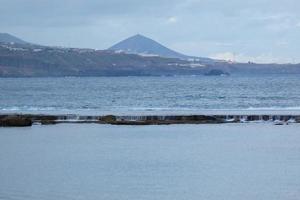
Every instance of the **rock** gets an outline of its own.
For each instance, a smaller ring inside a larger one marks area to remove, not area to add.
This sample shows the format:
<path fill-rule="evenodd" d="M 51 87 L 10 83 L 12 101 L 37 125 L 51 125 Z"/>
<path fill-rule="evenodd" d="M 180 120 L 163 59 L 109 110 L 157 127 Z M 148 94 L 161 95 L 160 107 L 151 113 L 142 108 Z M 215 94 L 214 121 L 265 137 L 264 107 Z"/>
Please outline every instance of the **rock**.
<path fill-rule="evenodd" d="M 57 124 L 58 116 L 50 115 L 36 115 L 38 116 L 33 116 L 33 120 L 40 122 L 43 125 L 50 125 Z"/>
<path fill-rule="evenodd" d="M 141 119 L 133 120 L 125 119 L 113 121 L 111 120 L 105 122 L 116 125 L 160 125 L 179 124 L 204 124 L 221 123 L 224 121 L 220 119 L 212 116 L 198 115 L 193 115 L 187 116 L 183 115 L 180 115 L 176 116 L 146 116 Z"/>
<path fill-rule="evenodd" d="M 42 125 L 51 125 L 56 124 L 58 123 L 54 120 L 50 120 L 44 119 L 46 120 L 42 120 L 40 121 Z"/>
<path fill-rule="evenodd" d="M 31 126 L 33 122 L 32 121 L 30 118 L 25 117 L 16 115 L 17 116 L 5 116 L 0 118 L 0 126 L 9 127 L 20 127 Z"/>
<path fill-rule="evenodd" d="M 186 116 L 182 115 L 184 116 L 166 116 L 165 119 L 171 123 L 177 124 L 175 123 L 183 124 L 187 124 L 191 123 L 192 124 L 209 123 L 220 123 L 221 121 L 221 120 L 217 118 L 212 116 L 198 115 L 192 115 Z"/>
<path fill-rule="evenodd" d="M 102 117 L 101 116 L 100 121 L 103 121 L 105 123 L 112 123 L 116 122 L 116 116 L 112 115 L 107 115 Z"/>
<path fill-rule="evenodd" d="M 43 121 L 45 120 L 46 121 L 53 121 L 58 120 L 58 116 L 52 115 L 28 115 L 29 118 L 30 116 L 33 120 L 40 121 L 38 120 Z"/>
<path fill-rule="evenodd" d="M 149 120 L 148 120 L 144 120 L 146 121 L 118 121 L 112 122 L 109 124 L 116 125 L 167 125 L 171 124 L 170 122 L 166 121 Z"/>

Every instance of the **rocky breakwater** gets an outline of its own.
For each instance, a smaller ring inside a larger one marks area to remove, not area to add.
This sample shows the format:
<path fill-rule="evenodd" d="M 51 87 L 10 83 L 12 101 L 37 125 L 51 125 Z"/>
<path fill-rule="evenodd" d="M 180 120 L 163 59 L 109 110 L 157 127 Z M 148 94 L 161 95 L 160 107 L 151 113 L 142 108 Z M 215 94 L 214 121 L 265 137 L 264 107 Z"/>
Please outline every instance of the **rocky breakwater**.
<path fill-rule="evenodd" d="M 114 121 L 109 121 L 110 124 L 119 125 L 158 125 L 179 124 L 208 124 L 223 123 L 224 121 L 223 119 L 219 119 L 219 118 L 211 116 L 199 115 L 186 115 L 188 116 L 183 115 L 179 115 L 177 116 L 116 116 Z"/>
<path fill-rule="evenodd" d="M 57 121 L 60 119 L 66 119 L 66 117 L 65 116 L 47 115 L 42 115 L 20 114 L 9 114 L 5 115 L 0 115 L 0 126 L 5 127 L 21 127 L 30 126 L 34 123 L 39 123 L 43 125 L 51 124 L 55 124 L 59 122 Z"/>
<path fill-rule="evenodd" d="M 299 123 L 300 123 L 300 116 L 296 116 L 295 119 L 296 122 Z"/>
<path fill-rule="evenodd" d="M 0 126 L 13 126 L 17 127 L 22 126 L 30 126 L 34 124 L 48 125 L 60 123 L 96 123 L 101 124 L 124 125 L 157 125 L 180 124 L 205 124 L 220 123 L 224 123 L 224 120 L 216 117 L 211 116 L 199 115 L 191 115 L 183 116 L 185 115 L 171 116 L 117 116 L 113 115 L 99 116 L 89 116 L 67 115 L 31 115 L 26 114 L 22 115 L 0 115 Z"/>
<path fill-rule="evenodd" d="M 70 114 L 64 115 L 52 115 L 30 114 L 8 114 L 6 115 L 0 115 L 0 126 L 13 127 L 31 126 L 32 124 L 36 124 L 47 125 L 61 123 L 94 123 L 101 124 L 124 125 L 157 125 L 180 124 L 207 124 L 230 123 L 260 122 L 278 122 L 278 121 L 286 123 L 300 123 L 300 115 L 147 115 L 136 115 L 122 116 L 114 115 L 96 116 L 74 115 Z"/>
<path fill-rule="evenodd" d="M 1 116 L 0 117 L 0 126 L 5 127 L 22 127 L 31 126 L 33 123 L 32 119 L 29 117 L 24 116 L 20 115 L 3 115 Z"/>

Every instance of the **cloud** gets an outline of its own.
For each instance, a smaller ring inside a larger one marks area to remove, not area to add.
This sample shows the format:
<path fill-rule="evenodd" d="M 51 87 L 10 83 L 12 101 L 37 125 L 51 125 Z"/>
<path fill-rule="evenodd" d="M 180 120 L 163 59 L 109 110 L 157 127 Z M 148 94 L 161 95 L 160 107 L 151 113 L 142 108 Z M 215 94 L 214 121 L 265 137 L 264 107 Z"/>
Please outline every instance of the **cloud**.
<path fill-rule="evenodd" d="M 276 45 L 282 47 L 287 46 L 290 44 L 288 42 L 284 40 L 281 40 L 275 43 Z"/>
<path fill-rule="evenodd" d="M 231 52 L 222 52 L 220 53 L 214 54 L 210 56 L 212 58 L 222 60 L 237 62 L 247 62 L 264 63 L 293 63 L 297 60 L 281 57 L 275 56 L 274 54 L 270 53 L 266 53 L 258 55 L 246 55 L 242 53 L 236 53 L 238 54 Z"/>
<path fill-rule="evenodd" d="M 173 24 L 173 23 L 177 23 L 178 20 L 177 17 L 173 16 L 171 18 L 170 16 L 167 20 L 167 22 Z"/>
<path fill-rule="evenodd" d="M 221 46 L 224 47 L 233 46 L 233 43 L 225 42 L 215 42 L 216 47 L 217 46 Z"/>
<path fill-rule="evenodd" d="M 210 56 L 212 58 L 220 60 L 232 61 L 236 61 L 235 56 L 235 54 L 231 52 L 220 52 L 222 53 L 217 53 Z"/>
<path fill-rule="evenodd" d="M 270 30 L 271 31 L 281 32 L 284 31 L 291 29 L 295 28 L 294 27 L 294 23 L 291 20 L 287 19 L 285 20 L 284 20 L 274 23 L 266 24 L 266 28 Z"/>
<path fill-rule="evenodd" d="M 69 22 L 73 25 L 79 25 L 85 23 L 90 23 L 97 19 L 116 19 L 125 18 L 130 19 L 131 18 L 160 17 L 165 10 L 166 15 L 170 10 L 171 12 L 173 6 L 166 0 L 143 1 L 137 0 L 110 0 L 108 1 L 102 0 L 27 0 L 0 0 L 0 26 L 4 24 L 7 25 L 23 25 L 46 26 L 58 24 L 63 24 L 67 26 Z M 175 0 L 174 3 L 175 4 L 180 0 Z"/>
<path fill-rule="evenodd" d="M 148 1 L 142 0 L 41 0 L 0 0 L 0 32 L 7 32 L 15 34 L 24 39 L 35 43 L 79 47 L 87 47 L 100 49 L 105 48 L 131 35 L 140 33 L 150 37 L 180 52 L 197 56 L 204 56 L 215 55 L 222 57 L 233 58 L 228 52 L 236 52 L 236 54 L 253 55 L 268 55 L 272 51 L 275 57 L 285 58 L 300 57 L 296 52 L 300 52 L 300 44 L 299 31 L 300 23 L 299 0 L 285 0 L 284 4 L 279 0 L 253 0 L 249 1 L 233 0 L 188 0 L 154 0 Z M 260 56 L 270 61 L 269 56 Z M 276 42 L 281 40 L 285 42 Z M 216 55 L 220 53 L 225 55 Z"/>

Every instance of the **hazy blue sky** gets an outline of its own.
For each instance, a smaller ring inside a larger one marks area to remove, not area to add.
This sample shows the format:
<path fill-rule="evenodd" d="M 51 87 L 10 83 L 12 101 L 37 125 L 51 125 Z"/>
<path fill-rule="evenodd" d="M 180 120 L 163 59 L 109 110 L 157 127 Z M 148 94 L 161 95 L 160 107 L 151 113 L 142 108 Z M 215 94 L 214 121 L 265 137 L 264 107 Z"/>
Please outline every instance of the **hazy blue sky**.
<path fill-rule="evenodd" d="M 41 44 L 75 47 L 84 47 L 102 49 L 107 48 L 118 41 L 137 33 L 142 34 L 180 52 L 190 55 L 216 57 L 241 61 L 276 62 L 300 62 L 300 0 L 294 0 L 172 0 L 46 0 L 0 0 L 0 32 L 8 32 L 28 41 Z"/>

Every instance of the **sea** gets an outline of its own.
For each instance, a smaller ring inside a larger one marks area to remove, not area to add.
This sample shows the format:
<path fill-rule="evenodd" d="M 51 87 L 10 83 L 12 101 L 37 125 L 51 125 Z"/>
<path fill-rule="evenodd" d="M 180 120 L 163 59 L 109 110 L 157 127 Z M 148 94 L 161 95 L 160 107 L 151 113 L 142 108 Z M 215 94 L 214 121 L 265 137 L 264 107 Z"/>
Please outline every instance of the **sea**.
<path fill-rule="evenodd" d="M 0 200 L 176 200 L 300 200 L 300 123 L 295 123 L 279 126 L 265 122 L 253 122 L 253 123 L 157 125 L 145 126 L 120 126 L 104 124 L 67 124 L 45 125 L 35 124 L 30 127 L 0 127 Z M 232 76 L 222 77 L 194 76 L 159 77 L 74 77 L 52 78 L 0 78 L 0 113 L 61 113 L 97 115 L 104 114 L 175 114 L 269 112 L 300 113 L 300 76 L 296 75 Z"/>
<path fill-rule="evenodd" d="M 290 112 L 300 110 L 300 78 L 298 74 L 295 75 L 287 75 L 233 76 L 184 76 L 162 77 L 74 77 L 52 78 L 0 78 L 0 113 L 18 112 L 27 113 L 65 113 L 102 114 L 167 113 L 199 113 L 207 111 L 214 111 L 226 110 L 224 111 L 241 110 L 247 111 L 256 110 L 278 110 Z"/>
<path fill-rule="evenodd" d="M 25 128 L 0 128 L 0 200 L 153 200 L 246 200 L 299 200 L 300 194 L 300 124 L 277 126 L 261 123 L 248 123 L 246 124 L 227 124 L 139 126 L 119 126 L 92 124 L 63 124 L 44 126 L 37 125 Z"/>

